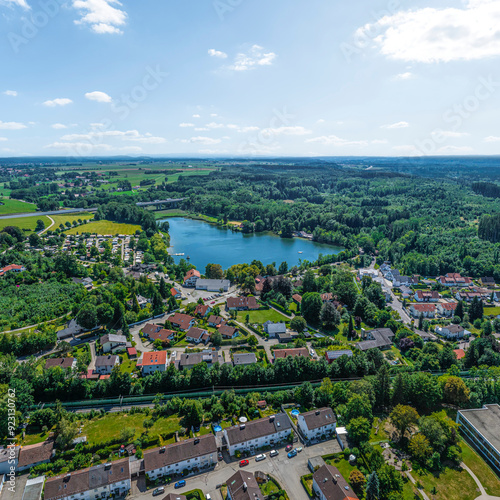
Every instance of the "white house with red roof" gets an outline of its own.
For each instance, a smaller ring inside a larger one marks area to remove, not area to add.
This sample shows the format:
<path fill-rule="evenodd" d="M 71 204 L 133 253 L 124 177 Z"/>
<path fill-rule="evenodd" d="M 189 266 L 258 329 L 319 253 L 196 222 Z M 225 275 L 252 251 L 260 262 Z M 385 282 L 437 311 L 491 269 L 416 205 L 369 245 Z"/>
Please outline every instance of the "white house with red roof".
<path fill-rule="evenodd" d="M 467 277 L 463 277 L 458 273 L 448 273 L 444 276 L 441 276 L 436 279 L 441 285 L 449 287 L 464 287 L 469 286 L 473 283 L 471 278 Z"/>
<path fill-rule="evenodd" d="M 166 371 L 168 362 L 168 355 L 167 351 L 155 351 L 153 352 L 145 352 L 142 357 L 142 360 L 138 361 L 138 366 L 140 366 L 143 375 L 148 375 L 157 371 L 163 372 Z"/>
<path fill-rule="evenodd" d="M 411 304 L 409 310 L 410 308 L 410 313 L 414 318 L 419 318 L 422 314 L 424 318 L 431 318 L 435 317 L 436 313 L 436 305 L 428 303 L 422 303 L 418 304 Z"/>
<path fill-rule="evenodd" d="M 195 269 L 190 269 L 186 274 L 184 277 L 183 284 L 184 287 L 195 287 L 197 281 L 201 276 L 200 272 Z"/>
<path fill-rule="evenodd" d="M 440 315 L 447 317 L 453 317 L 455 313 L 455 311 L 457 307 L 457 303 L 455 302 L 444 302 L 446 303 L 441 303 L 437 304 L 437 310 Z"/>
<path fill-rule="evenodd" d="M 23 265 L 12 264 L 0 269 L 0 276 L 2 276 L 8 273 L 8 272 L 19 273 L 26 271 L 26 269 Z"/>

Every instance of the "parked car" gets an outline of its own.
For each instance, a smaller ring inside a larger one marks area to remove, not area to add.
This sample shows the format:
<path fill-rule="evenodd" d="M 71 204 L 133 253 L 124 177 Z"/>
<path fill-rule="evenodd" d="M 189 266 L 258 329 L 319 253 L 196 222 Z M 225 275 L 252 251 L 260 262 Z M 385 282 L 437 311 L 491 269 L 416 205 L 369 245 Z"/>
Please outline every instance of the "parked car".
<path fill-rule="evenodd" d="M 218 460 L 221 461 L 223 460 L 223 456 L 222 452 L 218 452 Z"/>
<path fill-rule="evenodd" d="M 273 457 L 279 455 L 279 452 L 277 450 L 273 450 L 269 453 L 270 457 Z"/>
<path fill-rule="evenodd" d="M 211 500 L 211 498 L 210 494 L 206 494 L 206 500 Z"/>
<path fill-rule="evenodd" d="M 178 489 L 184 487 L 186 485 L 186 481 L 185 480 L 181 480 L 177 482 L 176 482 L 174 486 L 175 489 Z"/>
<path fill-rule="evenodd" d="M 303 448 L 302 447 L 298 447 L 297 449 L 296 447 L 296 451 L 299 453 L 303 451 Z"/>
<path fill-rule="evenodd" d="M 255 461 L 261 461 L 266 459 L 266 455 L 264 454 L 260 454 L 255 457 Z"/>
<path fill-rule="evenodd" d="M 296 456 L 297 455 L 297 451 L 298 450 L 294 449 L 293 450 L 289 452 L 287 456 L 289 457 L 287 458 L 292 458 Z"/>
<path fill-rule="evenodd" d="M 249 461 L 247 460 L 241 460 L 239 464 L 241 468 L 242 467 L 243 467 L 249 464 Z"/>
<path fill-rule="evenodd" d="M 157 487 L 153 492 L 153 496 L 155 496 L 163 494 L 165 492 L 165 488 L 163 487 Z"/>
<path fill-rule="evenodd" d="M 287 445 L 285 450 L 288 452 L 288 451 L 292 450 L 293 446 L 290 444 L 288 445 Z"/>

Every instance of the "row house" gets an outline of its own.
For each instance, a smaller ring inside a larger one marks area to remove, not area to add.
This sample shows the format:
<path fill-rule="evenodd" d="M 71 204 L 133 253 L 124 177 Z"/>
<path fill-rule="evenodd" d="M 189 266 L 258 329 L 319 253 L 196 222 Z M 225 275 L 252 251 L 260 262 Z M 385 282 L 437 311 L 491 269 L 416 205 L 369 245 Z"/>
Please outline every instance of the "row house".
<path fill-rule="evenodd" d="M 333 411 L 329 406 L 322 408 L 299 414 L 297 418 L 297 425 L 303 436 L 310 441 L 319 439 L 324 435 L 329 436 L 335 431 L 336 425 L 336 417 Z"/>
<path fill-rule="evenodd" d="M 417 290 L 414 295 L 414 299 L 418 302 L 438 302 L 440 297 L 440 296 L 439 292 L 435 291 L 425 290 Z"/>
<path fill-rule="evenodd" d="M 457 291 L 456 295 L 455 296 L 457 300 L 468 302 L 471 302 L 476 298 L 480 300 L 483 298 L 481 293 L 477 291 Z"/>
<path fill-rule="evenodd" d="M 280 413 L 276 415 L 252 421 L 224 429 L 224 435 L 230 455 L 234 456 L 236 451 L 253 453 L 266 446 L 272 446 L 276 445 L 290 437 L 292 427 L 288 417 L 285 413 Z"/>
<path fill-rule="evenodd" d="M 451 339 L 455 340 L 464 338 L 470 336 L 472 332 L 470 332 L 460 325 L 454 324 L 444 326 L 437 326 L 435 330 L 438 334 L 447 338 L 447 339 Z"/>
<path fill-rule="evenodd" d="M 423 303 L 425 304 L 411 304 L 409 309 L 411 315 L 415 318 L 419 318 L 422 314 L 424 318 L 434 318 L 436 314 L 437 309 L 435 304 Z"/>
<path fill-rule="evenodd" d="M 450 318 L 454 316 L 457 307 L 457 303 L 455 302 L 450 302 L 446 303 L 441 303 L 437 304 L 437 310 L 440 315 Z"/>
<path fill-rule="evenodd" d="M 256 310 L 260 308 L 255 297 L 253 296 L 247 297 L 243 296 L 241 297 L 229 297 L 226 304 L 228 310 L 235 310 L 239 311 L 248 310 Z"/>
<path fill-rule="evenodd" d="M 466 287 L 472 285 L 472 279 L 468 277 L 463 277 L 458 273 L 448 273 L 444 276 L 438 276 L 437 281 L 442 285 L 448 287 Z"/>

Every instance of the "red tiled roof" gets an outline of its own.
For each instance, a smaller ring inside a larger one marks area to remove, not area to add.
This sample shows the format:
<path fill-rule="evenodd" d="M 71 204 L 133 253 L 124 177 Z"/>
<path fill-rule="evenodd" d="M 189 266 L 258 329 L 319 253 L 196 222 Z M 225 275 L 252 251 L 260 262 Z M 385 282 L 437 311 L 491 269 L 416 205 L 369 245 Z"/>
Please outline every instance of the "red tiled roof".
<path fill-rule="evenodd" d="M 465 351 L 462 349 L 455 349 L 454 352 L 456 354 L 457 360 L 459 360 L 465 357 Z"/>
<path fill-rule="evenodd" d="M 295 302 L 300 303 L 302 302 L 302 296 L 298 294 L 294 294 L 293 296 L 292 294 L 292 298 Z"/>
<path fill-rule="evenodd" d="M 135 356 L 137 355 L 137 351 L 135 347 L 129 347 L 128 349 L 127 347 L 127 352 L 129 356 Z"/>
<path fill-rule="evenodd" d="M 274 358 L 276 359 L 280 358 L 293 357 L 309 357 L 309 350 L 304 347 L 302 348 L 280 349 L 275 349 L 274 352 Z"/>
<path fill-rule="evenodd" d="M 185 281 L 194 276 L 200 278 L 201 275 L 200 272 L 195 269 L 192 269 L 188 271 L 184 277 L 184 281 Z"/>
<path fill-rule="evenodd" d="M 434 304 L 412 304 L 412 306 L 416 311 L 423 312 L 428 312 L 435 311 L 436 309 L 436 305 Z"/>
<path fill-rule="evenodd" d="M 184 314 L 179 313 L 176 313 L 167 320 L 171 322 L 170 323 L 174 325 L 178 325 L 181 329 L 187 330 L 190 326 L 190 322 L 194 320 L 192 316 Z"/>
<path fill-rule="evenodd" d="M 175 331 L 167 329 L 161 329 L 160 331 L 150 334 L 149 338 L 154 341 L 158 339 L 164 341 L 168 341 L 170 336 L 175 336 Z"/>
<path fill-rule="evenodd" d="M 239 308 L 258 309 L 260 305 L 258 305 L 255 297 L 251 296 L 252 297 L 229 297 L 227 300 L 227 308 Z"/>
<path fill-rule="evenodd" d="M 455 310 L 457 306 L 457 303 L 442 303 L 441 306 L 443 309 L 448 310 Z"/>
<path fill-rule="evenodd" d="M 153 352 L 145 352 L 143 355 L 142 366 L 154 366 L 165 365 L 167 362 L 167 351 L 157 351 Z"/>
<path fill-rule="evenodd" d="M 205 304 L 198 304 L 195 309 L 194 314 L 200 314 L 201 316 L 205 316 L 210 308 L 211 307 Z"/>

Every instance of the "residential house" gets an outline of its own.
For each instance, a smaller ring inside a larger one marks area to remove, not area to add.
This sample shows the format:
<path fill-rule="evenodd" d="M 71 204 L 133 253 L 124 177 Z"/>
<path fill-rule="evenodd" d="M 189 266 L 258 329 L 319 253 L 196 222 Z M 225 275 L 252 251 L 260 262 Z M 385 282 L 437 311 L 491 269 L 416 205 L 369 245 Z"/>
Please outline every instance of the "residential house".
<path fill-rule="evenodd" d="M 378 277 L 378 271 L 374 269 L 368 268 L 362 268 L 358 270 L 358 275 L 359 279 L 361 279 L 365 276 L 369 277 L 373 279 Z"/>
<path fill-rule="evenodd" d="M 336 417 L 333 411 L 329 406 L 322 408 L 299 414 L 297 418 L 297 426 L 299 430 L 308 441 L 320 439 L 324 435 L 328 436 L 335 432 L 336 424 Z"/>
<path fill-rule="evenodd" d="M 152 333 L 153 334 L 158 332 L 163 328 L 159 325 L 148 323 L 142 328 L 142 332 L 145 336 L 150 337 Z"/>
<path fill-rule="evenodd" d="M 213 292 L 228 292 L 230 287 L 230 280 L 208 279 L 198 279 L 196 283 L 196 290 L 203 290 Z"/>
<path fill-rule="evenodd" d="M 418 302 L 438 302 L 440 297 L 440 295 L 438 291 L 423 290 L 417 290 L 414 295 L 414 299 Z"/>
<path fill-rule="evenodd" d="M 352 357 L 354 353 L 350 350 L 330 350 L 332 351 L 327 351 L 325 354 L 325 358 L 329 364 L 330 364 L 335 360 L 343 356 Z"/>
<path fill-rule="evenodd" d="M 435 330 L 438 334 L 443 336 L 449 339 L 460 339 L 469 336 L 471 333 L 460 325 L 452 324 L 445 326 L 437 326 Z"/>
<path fill-rule="evenodd" d="M 175 338 L 176 332 L 172 330 L 162 328 L 158 331 L 150 334 L 149 339 L 153 342 L 156 340 L 161 340 L 163 344 L 164 343 L 170 342 L 174 340 Z"/>
<path fill-rule="evenodd" d="M 276 349 L 273 351 L 274 361 L 281 358 L 294 357 L 309 357 L 310 355 L 309 350 L 305 347 L 300 348 L 280 349 Z"/>
<path fill-rule="evenodd" d="M 72 278 L 72 281 L 76 284 L 82 284 L 88 291 L 92 290 L 93 286 L 93 283 L 91 278 L 87 277 L 87 278 L 80 279 L 82 278 Z"/>
<path fill-rule="evenodd" d="M 75 318 L 74 318 L 67 323 L 65 328 L 57 332 L 57 339 L 60 340 L 75 336 L 85 331 L 85 329 L 78 324 Z"/>
<path fill-rule="evenodd" d="M 170 291 L 172 297 L 174 297 L 174 299 L 179 300 L 182 298 L 182 293 L 178 288 L 172 287 Z"/>
<path fill-rule="evenodd" d="M 26 446 L 21 446 L 16 472 L 21 472 L 37 465 L 50 462 L 51 459 L 55 453 L 53 440 L 50 439 L 43 442 Z"/>
<path fill-rule="evenodd" d="M 475 298 L 482 300 L 482 294 L 478 291 L 457 291 L 456 296 L 455 294 L 456 299 L 460 301 L 471 302 Z"/>
<path fill-rule="evenodd" d="M 276 335 L 280 333 L 286 333 L 287 329 L 286 324 L 282 322 L 275 323 L 271 321 L 266 321 L 263 325 L 264 332 L 268 334 L 270 339 L 271 338 L 276 338 Z"/>
<path fill-rule="evenodd" d="M 212 327 L 217 327 L 225 323 L 224 319 L 223 318 L 219 316 L 211 315 L 208 319 L 208 325 Z"/>
<path fill-rule="evenodd" d="M 417 304 L 411 304 L 409 308 L 410 314 L 415 318 L 419 318 L 421 315 L 425 318 L 434 318 L 436 314 L 436 305 L 428 303 L 421 303 Z"/>
<path fill-rule="evenodd" d="M 245 470 L 239 470 L 231 476 L 226 482 L 227 488 L 227 500 L 264 500 L 266 497 L 261 491 L 255 475 L 252 473 Z"/>
<path fill-rule="evenodd" d="M 420 330 L 415 330 L 415 333 L 421 337 L 424 343 L 428 342 L 429 341 L 435 341 L 438 339 L 437 338 L 434 334 Z"/>
<path fill-rule="evenodd" d="M 194 326 L 195 322 L 195 318 L 189 315 L 184 314 L 180 313 L 175 313 L 174 315 L 168 318 L 168 320 L 173 326 L 178 328 L 182 331 L 187 332 L 190 328 Z"/>
<path fill-rule="evenodd" d="M 448 287 L 467 287 L 473 283 L 471 278 L 467 277 L 463 277 L 458 273 L 448 273 L 444 276 L 438 276 L 437 281 L 442 285 Z"/>
<path fill-rule="evenodd" d="M 455 353 L 457 360 L 463 359 L 466 355 L 465 351 L 462 349 L 454 349 L 453 352 Z"/>
<path fill-rule="evenodd" d="M 97 356 L 95 363 L 95 370 L 98 374 L 103 375 L 110 375 L 114 367 L 119 365 L 119 357 L 116 355 L 108 355 L 106 356 Z"/>
<path fill-rule="evenodd" d="M 284 332 L 286 333 L 277 333 L 275 337 L 277 338 L 279 343 L 281 344 L 285 344 L 293 341 L 294 339 L 290 333 Z"/>
<path fill-rule="evenodd" d="M 46 370 L 56 367 L 60 367 L 64 370 L 68 369 L 72 370 L 76 369 L 77 365 L 77 359 L 73 357 L 68 357 L 64 358 L 50 358 L 46 360 L 45 367 Z"/>
<path fill-rule="evenodd" d="M 253 296 L 248 297 L 242 296 L 240 297 L 230 297 L 227 299 L 226 306 L 228 310 L 240 310 L 238 311 L 247 310 L 255 310 L 260 308 L 255 297 Z"/>
<path fill-rule="evenodd" d="M 453 317 L 455 313 L 455 311 L 457 307 L 457 303 L 455 302 L 445 302 L 437 304 L 437 310 L 439 314 L 445 317 Z"/>
<path fill-rule="evenodd" d="M 195 269 L 190 269 L 186 274 L 184 277 L 183 284 L 184 287 L 190 287 L 194 288 L 196 285 L 196 283 L 201 276 L 200 272 Z"/>
<path fill-rule="evenodd" d="M 496 286 L 495 279 L 492 277 L 483 277 L 479 279 L 479 281 L 484 287 L 493 288 Z"/>
<path fill-rule="evenodd" d="M 187 500 L 187 497 L 184 495 L 178 494 L 176 493 L 172 492 L 170 493 L 164 497 L 163 498 L 162 500 Z"/>
<path fill-rule="evenodd" d="M 380 328 L 366 332 L 362 327 L 361 338 L 362 340 L 356 344 L 356 347 L 363 351 L 370 349 L 375 348 L 382 350 L 390 349 L 395 335 L 389 328 Z"/>
<path fill-rule="evenodd" d="M 53 477 L 51 477 L 46 480 L 44 492 L 44 500 L 94 500 L 100 498 L 107 498 L 113 496 L 118 497 L 126 495 L 130 489 L 131 483 L 129 463 L 129 458 L 119 460 L 97 465 L 92 467 Z"/>
<path fill-rule="evenodd" d="M 202 318 L 206 317 L 212 310 L 212 309 L 209 305 L 203 304 L 197 304 L 197 305 L 194 312 L 195 315 Z"/>
<path fill-rule="evenodd" d="M 294 294 L 293 296 L 292 294 L 292 300 L 297 304 L 301 304 L 302 300 L 302 296 L 298 294 Z"/>
<path fill-rule="evenodd" d="M 43 475 L 27 480 L 23 491 L 22 500 L 41 500 L 45 482 L 45 477 L 46 476 Z"/>
<path fill-rule="evenodd" d="M 349 484 L 341 474 L 337 468 L 331 465 L 325 464 L 316 471 L 313 475 L 313 480 L 312 489 L 316 497 L 320 500 L 358 500 L 359 498 L 354 492 Z"/>
<path fill-rule="evenodd" d="M 186 334 L 186 341 L 191 342 L 198 344 L 202 342 L 207 343 L 210 339 L 210 335 L 208 331 L 200 328 L 195 327 L 191 327 Z"/>
<path fill-rule="evenodd" d="M 127 338 L 123 335 L 111 334 L 106 334 L 100 338 L 100 342 L 103 353 L 107 353 L 114 352 L 117 350 L 124 350 L 131 345 L 127 342 Z"/>
<path fill-rule="evenodd" d="M 224 435 L 230 455 L 234 456 L 237 450 L 241 452 L 246 451 L 252 453 L 265 446 L 274 446 L 289 438 L 292 428 L 291 424 L 288 417 L 285 413 L 279 413 L 273 416 L 247 422 L 246 423 L 223 429 Z"/>
<path fill-rule="evenodd" d="M 218 330 L 222 337 L 222 338 L 226 340 L 235 338 L 238 336 L 238 332 L 237 328 L 225 324 L 220 326 Z"/>
<path fill-rule="evenodd" d="M 1 277 L 10 272 L 15 273 L 20 273 L 26 271 L 26 269 L 24 266 L 15 264 L 11 264 L 6 266 L 2 268 L 0 268 L 0 277 Z"/>
<path fill-rule="evenodd" d="M 410 285 L 411 283 L 411 278 L 407 276 L 402 276 L 399 271 L 400 270 L 394 269 L 389 270 L 385 275 L 386 279 L 393 282 L 393 286 L 395 287 L 399 287 L 402 285 Z"/>
<path fill-rule="evenodd" d="M 460 430 L 465 435 L 475 448 L 487 461 L 490 464 L 497 474 L 500 473 L 500 406 L 497 404 L 486 404 L 480 409 L 459 410 L 457 416 L 457 423 L 460 424 Z"/>
<path fill-rule="evenodd" d="M 184 470 L 201 469 L 207 469 L 214 466 L 217 462 L 217 446 L 214 434 L 207 434 L 202 436 L 182 441 L 159 448 L 144 451 L 144 470 L 151 480 L 166 476 L 172 476 L 182 474 Z"/>
<path fill-rule="evenodd" d="M 17 469 L 20 447 L 21 446 L 10 445 L 10 444 L 5 447 L 3 446 L 0 447 L 0 475 L 6 474 L 10 472 L 12 466 L 15 470 Z M 0 478 L 0 483 L 2 481 Z"/>
<path fill-rule="evenodd" d="M 224 362 L 224 360 L 221 354 L 220 355 L 217 351 L 205 350 L 201 352 L 189 353 L 182 353 L 179 363 L 179 369 L 190 369 L 197 365 L 201 363 L 205 363 L 209 368 L 218 362 L 221 366 Z"/>
<path fill-rule="evenodd" d="M 382 286 L 382 293 L 384 294 L 386 302 L 391 302 L 392 300 L 392 295 L 391 291 L 388 287 L 384 286 Z"/>
<path fill-rule="evenodd" d="M 166 371 L 168 363 L 168 355 L 167 351 L 156 351 L 152 352 L 147 352 L 143 353 L 142 358 L 136 365 L 141 368 L 142 375 L 144 376 L 148 375 L 157 371 L 162 372 Z"/>
<path fill-rule="evenodd" d="M 244 366 L 254 364 L 258 361 L 257 360 L 255 353 L 234 353 L 233 356 L 233 362 L 234 366 Z"/>
<path fill-rule="evenodd" d="M 137 302 L 140 308 L 143 309 L 151 302 L 151 300 L 141 295 L 135 295 Z M 127 303 L 130 309 L 134 307 L 134 300 L 132 297 Z"/>
<path fill-rule="evenodd" d="M 404 299 L 408 299 L 413 295 L 413 291 L 408 286 L 404 285 L 403 284 L 400 288 L 402 298 Z"/>

